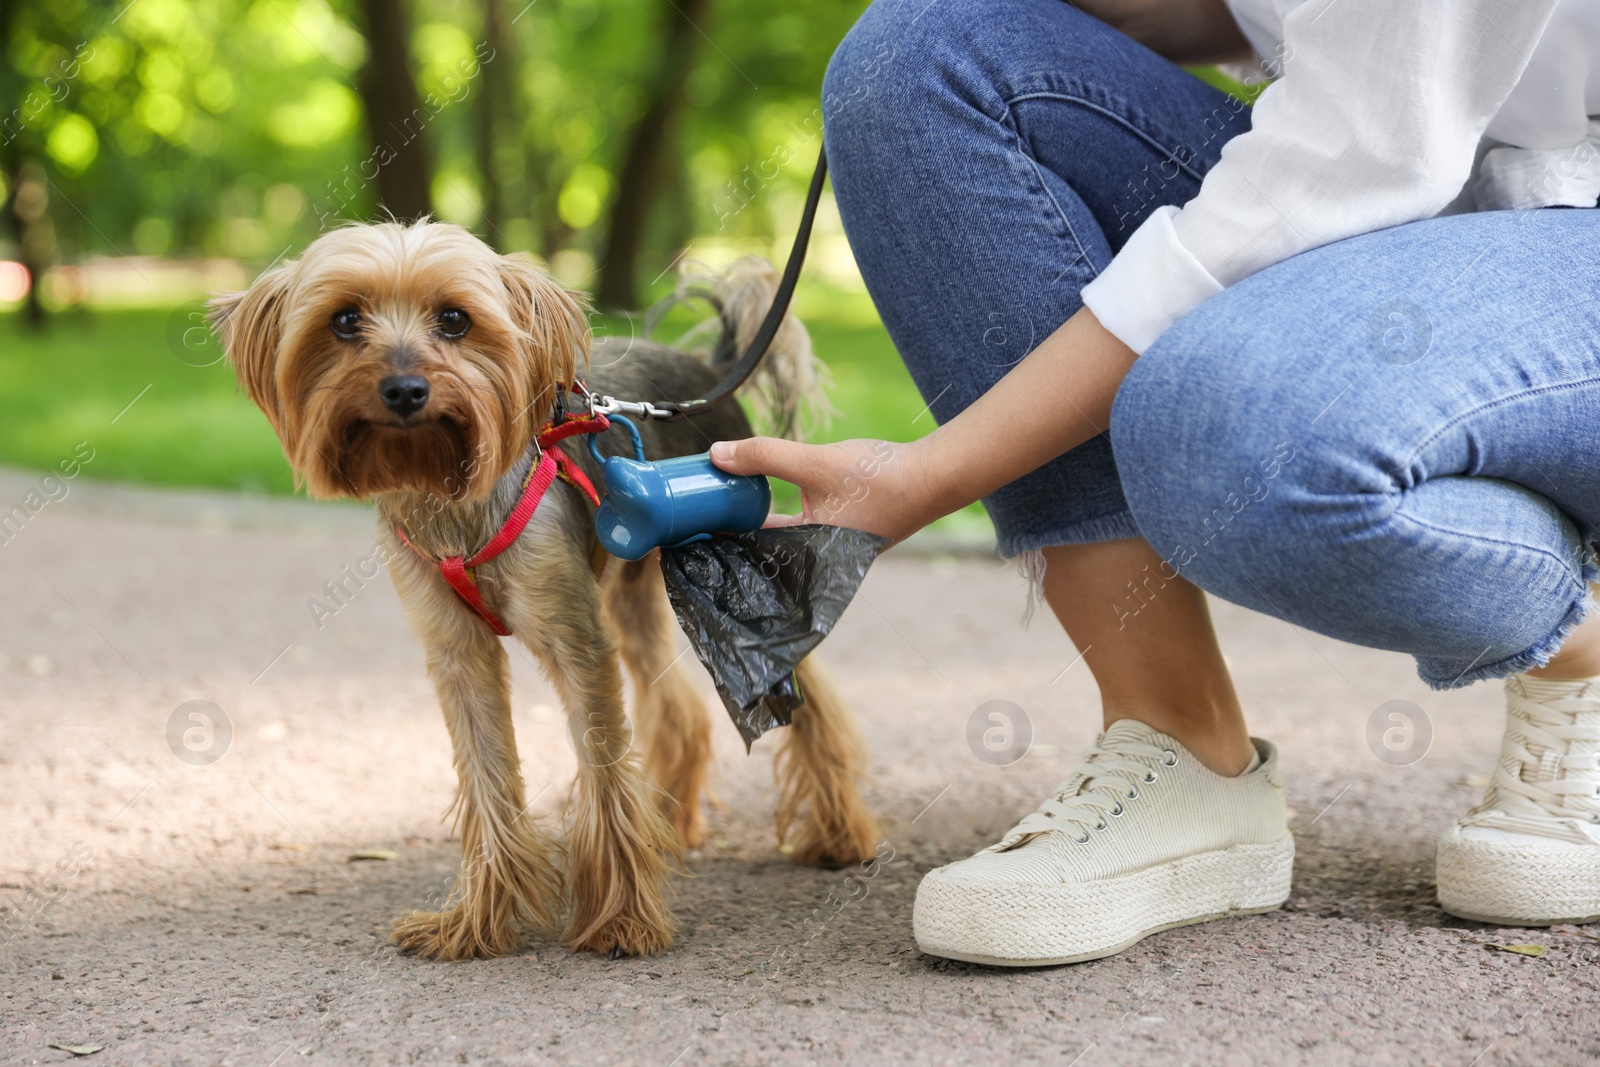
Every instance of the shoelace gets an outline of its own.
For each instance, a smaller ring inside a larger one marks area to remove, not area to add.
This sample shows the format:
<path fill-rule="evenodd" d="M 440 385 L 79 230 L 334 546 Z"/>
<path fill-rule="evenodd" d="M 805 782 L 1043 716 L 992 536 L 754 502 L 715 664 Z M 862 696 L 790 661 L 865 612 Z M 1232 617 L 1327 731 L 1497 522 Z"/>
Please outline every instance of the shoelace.
<path fill-rule="evenodd" d="M 1089 840 L 1089 833 L 1107 830 L 1111 818 L 1122 816 L 1128 802 L 1138 800 L 1142 788 L 1157 782 L 1161 769 L 1177 765 L 1177 752 L 1157 744 L 1118 738 L 1113 747 L 1107 747 L 1103 734 L 1049 800 L 1017 823 L 998 846 L 1002 850 L 1018 847 L 1038 835 L 1057 831 L 1070 833 L 1080 844 Z"/>
<path fill-rule="evenodd" d="M 1509 689 L 1510 716 L 1501 760 L 1494 770 L 1483 802 L 1469 814 L 1467 822 L 1481 825 L 1491 821 L 1500 828 L 1553 837 L 1573 837 L 1572 829 L 1564 823 L 1551 820 L 1583 820 L 1600 824 L 1600 753 L 1571 753 L 1572 742 L 1600 740 L 1600 701 L 1588 689 L 1578 696 L 1545 703 L 1533 700 L 1514 687 Z"/>

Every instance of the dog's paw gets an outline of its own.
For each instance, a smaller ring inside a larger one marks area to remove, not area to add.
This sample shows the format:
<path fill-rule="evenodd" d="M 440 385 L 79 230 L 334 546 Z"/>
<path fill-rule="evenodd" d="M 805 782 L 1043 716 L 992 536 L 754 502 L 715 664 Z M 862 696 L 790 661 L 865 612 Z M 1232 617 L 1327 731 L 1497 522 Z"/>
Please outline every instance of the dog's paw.
<path fill-rule="evenodd" d="M 680 802 L 667 803 L 663 805 L 663 813 L 671 826 L 683 850 L 687 851 L 697 849 L 703 846 L 707 839 L 707 825 L 697 796 L 689 807 Z"/>
<path fill-rule="evenodd" d="M 402 951 L 429 959 L 456 960 L 505 956 L 514 952 L 522 945 L 522 933 L 507 923 L 496 923 L 481 915 L 471 915 L 460 905 L 442 912 L 432 913 L 413 911 L 396 920 L 391 931 L 391 939 Z"/>
<path fill-rule="evenodd" d="M 881 834 L 875 819 L 861 806 L 847 812 L 838 813 L 826 825 L 809 813 L 785 843 L 788 856 L 795 863 L 826 868 L 840 868 L 868 860 L 874 857 Z"/>
<path fill-rule="evenodd" d="M 610 952 L 615 947 L 630 955 L 654 955 L 671 947 L 674 925 L 667 899 L 667 879 L 682 862 L 678 836 L 661 812 L 635 761 L 625 760 L 609 766 L 582 768 L 567 846 L 571 911 L 565 943 L 576 951 Z"/>
<path fill-rule="evenodd" d="M 607 954 L 613 959 L 623 956 L 651 956 L 660 954 L 672 946 L 673 932 L 670 923 L 664 927 L 625 917 L 616 917 L 590 932 L 586 936 L 568 943 L 575 952 L 591 951 Z"/>

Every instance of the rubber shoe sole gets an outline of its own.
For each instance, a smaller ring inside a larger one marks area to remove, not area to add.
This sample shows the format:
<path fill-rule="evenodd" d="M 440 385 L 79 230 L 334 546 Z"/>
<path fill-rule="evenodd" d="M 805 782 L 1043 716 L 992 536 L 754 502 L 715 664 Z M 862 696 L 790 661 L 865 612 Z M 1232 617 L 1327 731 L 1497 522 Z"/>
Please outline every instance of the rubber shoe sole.
<path fill-rule="evenodd" d="M 1286 835 L 1281 841 L 1263 845 L 1242 845 L 1170 861 L 1119 876 L 1080 883 L 999 886 L 966 884 L 933 870 L 921 882 L 913 911 L 917 946 L 928 955 L 993 966 L 1034 967 L 1083 962 L 1115 955 L 1155 932 L 1234 916 L 1268 913 L 1280 908 L 1290 893 L 1294 851 L 1293 836 Z"/>
<path fill-rule="evenodd" d="M 1545 847 L 1463 838 L 1458 827 L 1449 827 L 1441 837 L 1437 852 L 1436 880 L 1441 907 L 1451 915 L 1474 921 L 1513 927 L 1542 927 L 1565 924 L 1582 925 L 1600 920 L 1600 847 L 1576 844 Z"/>

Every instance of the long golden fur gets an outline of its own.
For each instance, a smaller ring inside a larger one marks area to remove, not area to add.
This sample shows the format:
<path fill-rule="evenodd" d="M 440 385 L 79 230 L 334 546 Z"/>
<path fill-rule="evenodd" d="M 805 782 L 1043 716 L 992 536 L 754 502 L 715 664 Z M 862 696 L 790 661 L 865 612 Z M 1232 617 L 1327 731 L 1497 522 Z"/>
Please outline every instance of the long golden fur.
<path fill-rule="evenodd" d="M 683 670 L 657 560 L 613 561 L 600 578 L 592 570 L 592 507 L 579 493 L 557 482 L 513 547 L 474 573 L 486 602 L 537 658 L 560 694 L 579 761 L 564 844 L 528 814 L 511 719 L 509 665 L 503 642 L 456 595 L 429 559 L 473 553 L 500 528 L 535 457 L 534 435 L 591 351 L 585 304 L 525 257 L 501 257 L 458 226 L 424 223 L 351 226 L 324 235 L 300 257 L 265 272 L 249 290 L 216 298 L 212 316 L 244 389 L 267 415 L 298 478 L 314 497 L 354 496 L 375 502 L 392 579 L 426 655 L 451 740 L 459 787 L 453 811 L 464 858 L 452 891 L 440 912 L 412 912 L 396 921 L 392 936 L 404 949 L 443 960 L 508 954 L 530 933 L 559 933 L 572 948 L 650 954 L 669 948 L 674 932 L 666 886 L 684 851 L 702 844 L 712 721 Z M 802 705 L 780 748 L 778 830 L 798 861 L 840 865 L 872 856 L 879 831 L 857 792 L 867 754 L 847 709 L 812 660 L 801 664 Z M 623 395 L 655 400 L 699 395 L 717 375 L 702 361 L 649 342 L 612 343 L 590 383 Z M 690 286 L 718 312 L 720 339 L 711 364 L 725 360 L 769 301 L 776 275 L 764 261 L 747 260 Z M 792 318 L 784 326 L 764 386 L 770 418 L 789 428 L 819 381 L 803 326 Z M 749 425 L 734 404 L 707 416 L 646 430 L 647 443 L 667 455 L 702 450 L 713 439 L 748 435 Z M 408 411 L 385 384 L 402 375 L 426 383 L 425 400 Z M 624 713 L 622 664 L 634 679 L 634 724 Z M 598 468 L 569 448 L 594 477 Z"/>

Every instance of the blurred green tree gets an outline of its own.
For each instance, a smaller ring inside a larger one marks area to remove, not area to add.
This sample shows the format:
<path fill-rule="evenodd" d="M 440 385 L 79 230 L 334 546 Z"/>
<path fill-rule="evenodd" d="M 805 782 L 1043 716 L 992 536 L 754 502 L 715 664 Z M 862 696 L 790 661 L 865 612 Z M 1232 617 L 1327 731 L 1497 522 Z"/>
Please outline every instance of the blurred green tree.
<path fill-rule="evenodd" d="M 376 182 L 378 204 L 399 220 L 410 221 L 431 213 L 432 156 L 428 148 L 432 101 L 426 110 L 412 69 L 410 15 L 402 0 L 360 0 L 369 53 L 359 82 L 372 154 L 363 161 L 360 177 Z"/>
<path fill-rule="evenodd" d="M 668 155 L 688 80 L 698 57 L 702 23 L 712 11 L 712 0 L 661 0 L 659 13 L 661 48 L 645 93 L 645 107 L 627 135 L 616 171 L 616 193 L 609 210 L 609 225 L 602 258 L 596 295 L 601 305 L 626 308 L 640 304 L 637 285 L 638 262 L 649 214 L 666 182 L 676 175 Z"/>
<path fill-rule="evenodd" d="M 784 124 L 813 112 L 826 56 L 862 4 L 812 0 L 779 11 L 745 0 L 642 0 L 161 0 L 6 0 L 0 22 L 4 101 L 11 114 L 0 156 L 11 254 L 75 261 L 91 255 L 222 255 L 262 264 L 343 219 L 371 218 L 381 204 L 402 218 L 429 212 L 476 228 L 501 248 L 573 249 L 607 264 L 600 288 L 617 304 L 636 303 L 639 278 L 654 276 L 696 232 L 760 236 L 774 229 L 772 188 L 804 182 L 804 163 L 757 184 L 744 171 L 791 136 Z"/>
<path fill-rule="evenodd" d="M 609 306 L 638 306 L 691 239 L 715 238 L 721 248 L 763 244 L 791 230 L 821 135 L 820 82 L 830 54 L 866 0 L 803 0 L 777 7 L 754 0 L 4 0 L 0 12 L 0 161 L 4 254 L 36 267 L 100 256 L 223 256 L 258 265 L 292 252 L 340 221 L 373 218 L 382 206 L 404 219 L 427 213 L 471 227 L 502 250 L 530 249 L 555 258 L 566 281 L 593 290 Z"/>
<path fill-rule="evenodd" d="M 511 29 L 511 14 L 504 0 L 482 0 L 482 22 L 489 59 L 484 62 L 482 77 L 483 86 L 478 98 L 477 170 L 483 185 L 483 222 L 485 239 L 503 252 L 514 249 L 504 230 L 513 201 L 524 195 L 521 181 L 523 160 L 516 146 L 522 112 L 517 91 L 517 52 Z"/>

